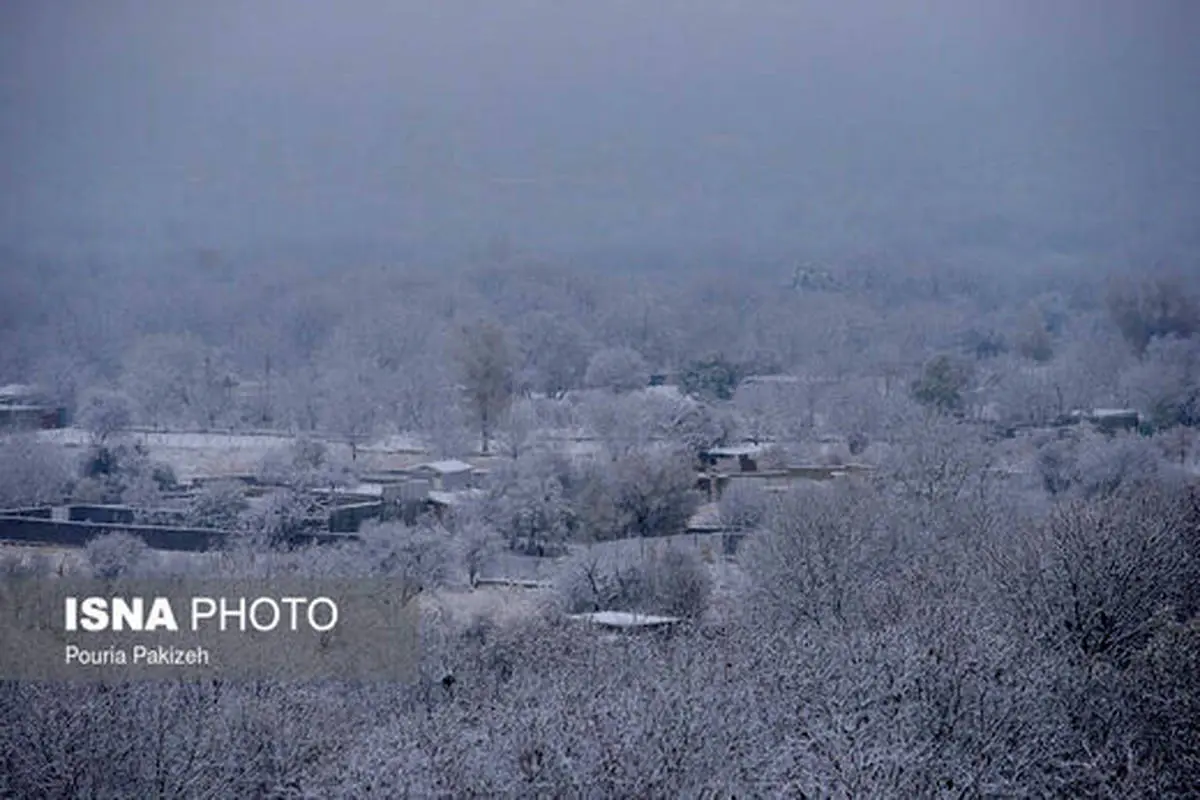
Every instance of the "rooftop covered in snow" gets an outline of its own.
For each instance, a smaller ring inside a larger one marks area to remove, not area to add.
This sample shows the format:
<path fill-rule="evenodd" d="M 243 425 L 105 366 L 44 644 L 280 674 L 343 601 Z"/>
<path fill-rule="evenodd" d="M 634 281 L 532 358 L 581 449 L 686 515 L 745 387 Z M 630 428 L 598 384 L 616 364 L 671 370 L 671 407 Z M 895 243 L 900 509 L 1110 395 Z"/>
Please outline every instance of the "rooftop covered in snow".
<path fill-rule="evenodd" d="M 759 454 L 765 449 L 763 445 L 748 443 L 736 445 L 712 447 L 703 452 L 705 455 L 722 458 L 729 457 L 755 456 Z"/>
<path fill-rule="evenodd" d="M 587 613 L 571 615 L 570 619 L 589 622 L 603 627 L 627 630 L 663 627 L 674 625 L 684 621 L 677 617 L 642 614 L 637 612 L 615 611 L 599 611 Z"/>
<path fill-rule="evenodd" d="M 449 474 L 453 474 L 471 471 L 474 467 L 470 464 L 465 462 L 453 459 L 444 460 L 429 462 L 418 465 L 413 469 L 431 471 L 441 475 Z"/>

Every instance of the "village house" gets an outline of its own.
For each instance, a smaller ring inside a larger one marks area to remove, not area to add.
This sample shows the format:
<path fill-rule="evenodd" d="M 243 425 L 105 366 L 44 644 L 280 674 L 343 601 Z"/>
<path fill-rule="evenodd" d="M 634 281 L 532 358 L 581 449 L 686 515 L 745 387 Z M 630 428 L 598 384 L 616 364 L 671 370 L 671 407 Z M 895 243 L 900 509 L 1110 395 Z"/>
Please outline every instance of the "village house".
<path fill-rule="evenodd" d="M 734 472 L 757 472 L 759 468 L 758 461 L 765 448 L 761 445 L 753 444 L 744 444 L 740 445 L 712 447 L 700 453 L 700 459 L 703 466 L 707 469 L 723 473 Z"/>
<path fill-rule="evenodd" d="M 432 491 L 445 492 L 454 492 L 474 488 L 474 467 L 470 464 L 462 461 L 450 459 L 425 463 L 415 467 L 410 471 L 414 476 L 429 479 Z"/>
<path fill-rule="evenodd" d="M 23 384 L 10 384 L 0 387 L 0 429 L 42 430 L 66 427 L 66 409 L 50 403 L 44 393 L 36 387 Z"/>

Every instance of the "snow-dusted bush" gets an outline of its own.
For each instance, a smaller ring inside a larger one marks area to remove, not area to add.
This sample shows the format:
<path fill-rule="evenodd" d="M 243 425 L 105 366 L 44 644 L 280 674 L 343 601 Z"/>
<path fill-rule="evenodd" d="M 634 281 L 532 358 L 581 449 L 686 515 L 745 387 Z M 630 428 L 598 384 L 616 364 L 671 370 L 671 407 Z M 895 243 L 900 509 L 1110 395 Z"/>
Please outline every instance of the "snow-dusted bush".
<path fill-rule="evenodd" d="M 221 481 L 205 485 L 190 501 L 186 512 L 185 521 L 188 526 L 226 530 L 234 530 L 238 528 L 243 514 L 249 509 L 243 487 L 235 481 Z"/>
<path fill-rule="evenodd" d="M 569 614 L 606 610 L 698 617 L 707 607 L 713 588 L 712 577 L 702 559 L 693 551 L 676 547 L 632 547 L 621 545 L 598 545 L 574 555 L 561 575 L 556 588 Z"/>
<path fill-rule="evenodd" d="M 467 518 L 461 521 L 454 530 L 453 543 L 457 558 L 470 586 L 474 587 L 481 576 L 483 569 L 488 565 L 504 544 L 503 538 L 492 526 L 482 519 Z"/>
<path fill-rule="evenodd" d="M 19 580 L 44 578 L 50 576 L 54 568 L 49 557 L 43 553 L 30 553 L 24 554 L 18 551 L 11 552 L 0 552 L 0 582 L 7 580 Z"/>
<path fill-rule="evenodd" d="M 1141 359 L 1121 374 L 1122 387 L 1144 413 L 1150 424 L 1159 429 L 1166 429 L 1176 426 L 1194 427 L 1200 425 L 1200 338 L 1181 339 L 1173 336 L 1150 341 Z"/>
<path fill-rule="evenodd" d="M 0 508 L 10 508 L 60 502 L 68 491 L 71 481 L 70 462 L 58 448 L 41 441 L 33 434 L 0 435 Z"/>
<path fill-rule="evenodd" d="M 311 495 L 287 487 L 269 492 L 260 503 L 243 511 L 234 528 L 244 535 L 239 538 L 241 543 L 257 550 L 269 549 L 286 545 L 295 537 L 317 527 L 316 521 L 323 516 Z"/>
<path fill-rule="evenodd" d="M 657 449 L 632 452 L 617 461 L 593 463 L 584 473 L 579 490 L 575 495 L 582 535 L 591 540 L 664 536 L 682 532 L 700 502 L 695 486 L 696 477 L 690 456 L 684 452 Z"/>
<path fill-rule="evenodd" d="M 1063 494 L 1078 482 L 1076 452 L 1077 443 L 1068 439 L 1053 438 L 1039 444 L 1036 459 L 1036 466 L 1042 485 L 1046 492 L 1052 495 Z"/>
<path fill-rule="evenodd" d="M 359 535 L 361 541 L 345 545 L 345 553 L 364 574 L 387 577 L 402 582 L 409 596 L 443 586 L 450 578 L 454 561 L 454 553 L 450 534 L 443 528 L 432 524 L 412 526 L 370 521 L 364 524 Z"/>
<path fill-rule="evenodd" d="M 347 486 L 353 482 L 354 473 L 349 464 L 331 454 L 327 444 L 318 440 L 302 437 L 287 445 L 274 449 L 263 456 L 255 470 L 255 476 L 261 483 L 288 487 L 301 490 L 317 487 Z"/>
<path fill-rule="evenodd" d="M 78 501 L 93 496 L 92 502 L 143 504 L 156 504 L 159 494 L 176 486 L 176 477 L 170 465 L 150 459 L 148 449 L 140 442 L 110 440 L 103 444 L 96 444 L 87 449 L 80 466 L 82 478 L 76 486 L 75 496 Z"/>
<path fill-rule="evenodd" d="M 111 580 L 136 574 L 153 560 L 153 553 L 141 538 L 125 532 L 116 532 L 91 539 L 85 550 L 85 561 L 93 577 L 105 580 Z"/>
<path fill-rule="evenodd" d="M 1084 497 L 1112 495 L 1125 486 L 1141 482 L 1152 482 L 1159 478 L 1163 464 L 1161 454 L 1150 440 L 1135 433 L 1129 433 L 1110 438 L 1098 436 L 1090 436 L 1081 441 L 1077 456 L 1078 489 Z"/>
<path fill-rule="evenodd" d="M 1107 436 L 1089 431 L 1082 431 L 1063 438 L 1055 438 L 1042 444 L 1037 453 L 1037 465 L 1043 486 L 1050 494 L 1073 493 L 1083 497 L 1108 496 L 1132 485 L 1156 482 L 1169 476 L 1162 454 L 1155 441 L 1135 433 Z"/>
<path fill-rule="evenodd" d="M 733 481 L 725 488 L 718 503 L 721 522 L 725 527 L 737 530 L 752 530 L 758 528 L 764 519 L 769 507 L 770 495 L 757 483 L 749 481 Z"/>

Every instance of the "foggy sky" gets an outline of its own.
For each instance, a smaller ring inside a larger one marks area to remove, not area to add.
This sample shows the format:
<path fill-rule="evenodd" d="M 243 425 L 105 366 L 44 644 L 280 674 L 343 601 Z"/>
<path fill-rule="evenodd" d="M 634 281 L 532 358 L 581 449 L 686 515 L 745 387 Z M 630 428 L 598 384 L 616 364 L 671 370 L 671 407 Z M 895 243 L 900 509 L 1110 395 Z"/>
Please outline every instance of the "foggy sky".
<path fill-rule="evenodd" d="M 8 2 L 0 10 L 0 239 L 18 247 L 166 245 L 220 247 L 276 241 L 375 241 L 422 251 L 477 245 L 499 235 L 532 247 L 567 250 L 609 246 L 689 247 L 715 243 L 794 250 L 898 242 L 1117 246 L 1096 237 L 1177 239 L 1198 223 L 1199 16 L 1190 2 L 1043 1 L 805 3 L 798 0 L 596 0 L 379 0 L 375 2 Z"/>

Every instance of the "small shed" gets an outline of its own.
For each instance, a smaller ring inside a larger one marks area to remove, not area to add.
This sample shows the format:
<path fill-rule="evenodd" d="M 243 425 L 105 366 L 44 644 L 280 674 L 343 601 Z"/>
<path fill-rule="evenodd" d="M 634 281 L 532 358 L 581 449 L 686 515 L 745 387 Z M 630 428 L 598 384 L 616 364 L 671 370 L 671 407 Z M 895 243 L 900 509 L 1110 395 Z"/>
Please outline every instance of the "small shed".
<path fill-rule="evenodd" d="M 415 476 L 426 478 L 430 481 L 432 490 L 442 492 L 455 492 L 473 488 L 473 466 L 465 462 L 451 459 L 425 463 L 414 468 L 412 472 Z"/>
<path fill-rule="evenodd" d="M 1120 431 L 1132 431 L 1138 429 L 1140 418 L 1138 411 L 1131 409 L 1093 409 L 1088 416 L 1088 419 L 1095 427 L 1104 432 L 1109 433 Z"/>
<path fill-rule="evenodd" d="M 0 428 L 9 428 L 29 430 L 62 428 L 66 426 L 67 418 L 66 409 L 52 402 L 48 395 L 39 387 L 31 385 L 14 383 L 0 386 Z"/>
<path fill-rule="evenodd" d="M 56 407 L 37 405 L 12 405 L 0 404 L 0 428 L 9 428 L 21 430 L 45 430 L 65 427 L 65 409 Z"/>
<path fill-rule="evenodd" d="M 381 519 L 383 511 L 383 502 L 375 502 L 356 502 L 336 506 L 329 511 L 328 524 L 328 530 L 333 533 L 356 533 L 367 519 Z"/>
<path fill-rule="evenodd" d="M 758 472 L 758 460 L 764 449 L 762 445 L 754 444 L 741 444 L 743 445 L 714 447 L 702 452 L 700 458 L 703 465 L 709 469 L 713 469 L 723 472 Z"/>

